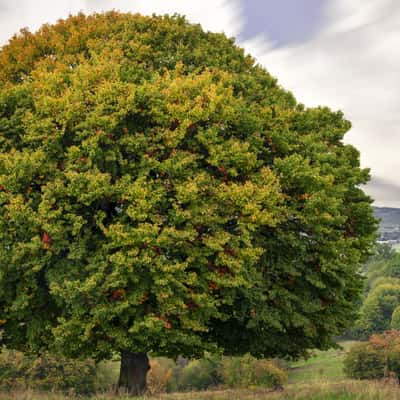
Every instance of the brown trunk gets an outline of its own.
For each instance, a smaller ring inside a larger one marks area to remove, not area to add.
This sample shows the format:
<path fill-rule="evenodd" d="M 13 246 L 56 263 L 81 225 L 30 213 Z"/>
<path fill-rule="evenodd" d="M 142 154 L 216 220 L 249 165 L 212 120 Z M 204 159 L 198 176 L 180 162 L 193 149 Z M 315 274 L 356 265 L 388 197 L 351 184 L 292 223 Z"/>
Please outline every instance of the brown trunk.
<path fill-rule="evenodd" d="M 120 375 L 118 385 L 118 392 L 125 393 L 137 396 L 144 394 L 147 389 L 147 375 L 149 368 L 150 370 L 149 360 L 146 353 L 134 353 L 127 351 L 123 351 L 121 354 L 121 360 Z"/>

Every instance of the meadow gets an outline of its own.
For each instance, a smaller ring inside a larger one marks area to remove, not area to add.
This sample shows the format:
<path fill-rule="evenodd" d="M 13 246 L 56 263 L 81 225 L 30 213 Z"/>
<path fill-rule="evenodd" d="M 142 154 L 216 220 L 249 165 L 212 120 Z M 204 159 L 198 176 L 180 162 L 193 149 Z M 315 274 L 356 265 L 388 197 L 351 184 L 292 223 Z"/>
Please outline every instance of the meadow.
<path fill-rule="evenodd" d="M 344 380 L 335 382 L 323 381 L 316 381 L 312 383 L 300 384 L 289 384 L 285 390 L 281 392 L 273 392 L 259 388 L 235 390 L 221 390 L 198 392 L 194 392 L 175 394 L 164 394 L 156 396 L 149 396 L 133 398 L 121 396 L 120 399 L 126 400 L 130 399 L 141 400 L 400 400 L 400 391 L 397 385 L 377 382 L 365 382 Z M 0 393 L 0 400 L 73 400 L 77 399 L 94 400 L 114 400 L 117 398 L 111 393 L 99 394 L 88 398 L 76 397 L 72 395 L 60 395 L 48 393 L 35 393 L 28 391 L 23 392 L 5 393 Z"/>
<path fill-rule="evenodd" d="M 290 364 L 289 373 L 289 382 L 282 391 L 275 391 L 258 387 L 243 389 L 220 389 L 197 392 L 162 394 L 135 398 L 137 400 L 244 400 L 382 400 L 400 400 L 400 388 L 396 382 L 369 381 L 357 381 L 346 379 L 344 375 L 342 366 L 345 353 L 355 342 L 351 341 L 340 342 L 341 348 L 324 351 L 316 351 L 309 359 L 300 361 Z M 0 400 L 73 400 L 77 399 L 86 400 L 113 400 L 117 398 L 111 391 L 88 397 L 80 397 L 73 394 L 65 395 L 53 393 L 40 393 L 27 390 L 13 393 L 0 393 Z M 104 375 L 103 378 L 113 380 L 117 371 L 116 365 L 111 370 L 111 376 Z M 119 397 L 126 400 L 133 398 L 128 396 Z"/>
<path fill-rule="evenodd" d="M 326 351 L 315 351 L 311 357 L 305 360 L 301 360 L 291 364 L 289 372 L 289 383 L 309 383 L 321 381 L 329 381 L 327 382 L 344 380 L 345 376 L 343 370 L 343 359 L 347 350 L 357 342 L 353 341 L 345 341 L 340 343 L 341 348 L 337 349 L 333 349 Z"/>

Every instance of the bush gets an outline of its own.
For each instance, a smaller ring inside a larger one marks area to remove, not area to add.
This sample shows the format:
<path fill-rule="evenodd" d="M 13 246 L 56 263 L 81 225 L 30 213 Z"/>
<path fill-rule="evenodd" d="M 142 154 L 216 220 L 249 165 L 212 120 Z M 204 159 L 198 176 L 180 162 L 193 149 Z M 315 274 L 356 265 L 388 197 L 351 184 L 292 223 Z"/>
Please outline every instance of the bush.
<path fill-rule="evenodd" d="M 227 386 L 237 388 L 237 387 L 262 386 L 270 387 L 275 389 L 282 388 L 283 384 L 287 382 L 287 375 L 285 371 L 281 369 L 273 362 L 269 360 L 257 360 L 249 355 L 246 355 L 242 357 L 224 357 L 222 363 L 220 374 L 221 374 L 223 383 Z"/>
<path fill-rule="evenodd" d="M 269 360 L 258 360 L 248 355 L 241 357 L 222 357 L 218 355 L 209 355 L 205 358 L 198 360 L 181 360 L 181 362 L 176 363 L 171 360 L 163 358 L 156 358 L 151 360 L 151 368 L 148 379 L 150 392 L 153 393 L 180 391 L 204 390 L 221 385 L 233 388 L 241 387 L 262 386 L 276 389 L 281 388 L 287 381 L 287 375 L 284 369 L 279 366 L 276 362 Z"/>
<path fill-rule="evenodd" d="M 287 372 L 280 368 L 273 362 L 269 360 L 258 360 L 254 362 L 254 384 L 259 385 L 270 387 L 276 389 L 281 389 L 286 382 L 287 384 Z"/>
<path fill-rule="evenodd" d="M 376 349 L 384 355 L 385 362 L 384 369 L 384 375 L 388 377 L 393 375 L 399 378 L 400 374 L 400 331 L 396 330 L 387 331 L 380 335 L 372 335 L 369 341 L 375 349 Z"/>
<path fill-rule="evenodd" d="M 216 356 L 203 359 L 190 361 L 180 372 L 179 376 L 177 376 L 177 390 L 204 390 L 221 383 L 219 371 L 220 365 L 220 360 Z"/>
<path fill-rule="evenodd" d="M 115 389 L 115 385 L 119 378 L 120 368 L 120 361 L 112 360 L 108 360 L 106 361 L 102 361 L 97 363 L 96 370 L 97 383 L 96 384 L 96 391 L 105 392 L 112 391 Z"/>
<path fill-rule="evenodd" d="M 344 363 L 344 371 L 348 377 L 358 379 L 374 379 L 393 376 L 398 379 L 400 376 L 400 331 L 396 330 L 391 330 L 379 335 L 375 335 L 371 336 L 368 342 L 358 344 L 352 347 L 346 356 Z"/>
<path fill-rule="evenodd" d="M 96 367 L 94 362 L 87 360 L 83 361 L 71 360 L 64 358 L 56 357 L 47 353 L 40 357 L 36 357 L 19 352 L 8 350 L 3 350 L 0 354 L 0 389 L 4 390 L 28 388 L 46 391 L 58 391 L 69 392 L 73 391 L 79 394 L 84 394 L 94 392 L 96 383 Z"/>
<path fill-rule="evenodd" d="M 351 348 L 344 360 L 344 371 L 347 376 L 354 379 L 371 379 L 382 378 L 384 375 L 384 367 L 385 365 L 384 354 L 376 349 L 369 343 L 359 343 Z"/>

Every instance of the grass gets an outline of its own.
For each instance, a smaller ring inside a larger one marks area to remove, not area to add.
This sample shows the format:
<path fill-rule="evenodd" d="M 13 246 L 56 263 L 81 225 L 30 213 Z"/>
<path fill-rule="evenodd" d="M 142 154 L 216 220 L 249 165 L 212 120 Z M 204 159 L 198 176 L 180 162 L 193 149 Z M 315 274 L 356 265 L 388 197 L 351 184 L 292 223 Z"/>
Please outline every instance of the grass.
<path fill-rule="evenodd" d="M 400 400 L 400 389 L 398 385 L 370 382 L 350 381 L 329 382 L 315 382 L 311 384 L 290 384 L 283 392 L 272 392 L 268 390 L 260 389 L 226 390 L 221 390 L 201 392 L 195 392 L 175 394 L 165 394 L 156 396 L 136 398 L 122 397 L 118 399 L 126 400 L 130 399 L 134 400 Z M 71 395 L 65 396 L 48 393 L 36 393 L 25 391 L 26 392 L 4 393 L 0 393 L 0 400 L 71 400 L 80 399 Z M 86 398 L 86 400 L 116 400 L 117 398 L 111 394 L 105 394 Z"/>
<path fill-rule="evenodd" d="M 357 342 L 352 341 L 348 341 L 339 343 L 344 349 L 333 349 L 326 351 L 315 351 L 313 356 L 306 360 L 302 360 L 291 364 L 291 368 L 289 371 L 289 383 L 298 383 L 313 382 L 322 380 L 327 381 L 336 381 L 345 379 L 343 371 L 343 359 L 347 350 Z"/>
<path fill-rule="evenodd" d="M 400 252 L 400 243 L 396 243 L 392 245 L 392 247 L 396 252 Z"/>
<path fill-rule="evenodd" d="M 400 400 L 400 386 L 396 384 L 368 381 L 353 381 L 345 379 L 342 368 L 345 352 L 356 342 L 340 342 L 342 349 L 334 349 L 324 352 L 316 351 L 313 356 L 306 360 L 302 360 L 292 364 L 289 373 L 289 383 L 283 391 L 274 392 L 269 389 L 258 388 L 246 389 L 211 390 L 202 392 L 196 392 L 165 394 L 135 398 L 135 400 Z M 30 391 L 8 393 L 0 393 L 0 400 L 73 400 L 77 399 L 86 400 L 117 400 L 113 393 L 106 393 L 88 397 L 76 397 L 72 394 L 65 396 L 53 393 L 37 393 Z M 115 381 L 118 370 L 117 363 L 103 365 L 104 380 Z M 117 399 L 129 400 L 134 398 L 121 396 Z"/>

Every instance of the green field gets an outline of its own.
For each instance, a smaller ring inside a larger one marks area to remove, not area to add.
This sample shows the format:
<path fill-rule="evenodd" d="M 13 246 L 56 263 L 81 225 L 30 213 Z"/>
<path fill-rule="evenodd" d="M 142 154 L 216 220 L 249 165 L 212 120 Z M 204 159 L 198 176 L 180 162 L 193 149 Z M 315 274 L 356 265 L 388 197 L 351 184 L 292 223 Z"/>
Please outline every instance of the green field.
<path fill-rule="evenodd" d="M 289 382 L 292 383 L 323 381 L 336 381 L 345 379 L 343 371 L 343 359 L 347 350 L 356 342 L 352 341 L 340 342 L 341 349 L 333 349 L 326 351 L 315 351 L 313 356 L 306 360 L 302 360 L 291 364 L 291 368 L 289 371 Z"/>
<path fill-rule="evenodd" d="M 396 243 L 392 245 L 392 247 L 395 251 L 400 252 L 400 243 Z"/>

